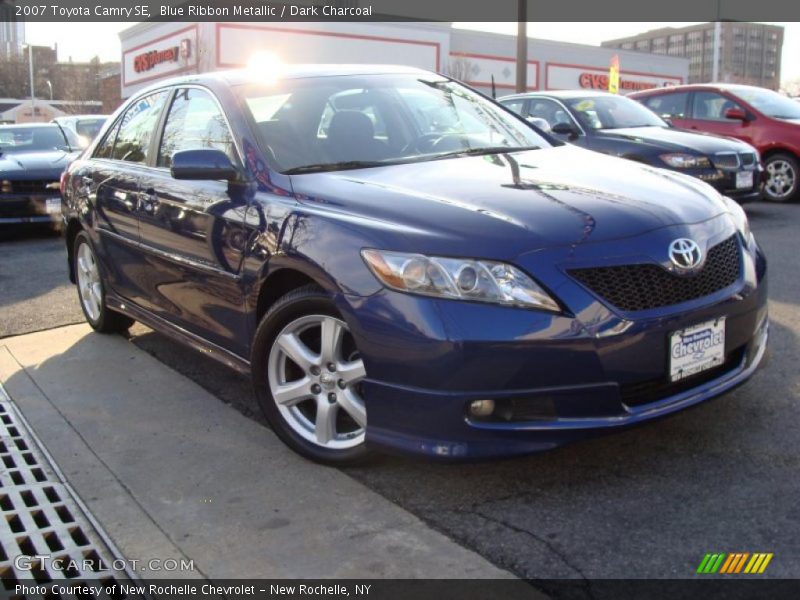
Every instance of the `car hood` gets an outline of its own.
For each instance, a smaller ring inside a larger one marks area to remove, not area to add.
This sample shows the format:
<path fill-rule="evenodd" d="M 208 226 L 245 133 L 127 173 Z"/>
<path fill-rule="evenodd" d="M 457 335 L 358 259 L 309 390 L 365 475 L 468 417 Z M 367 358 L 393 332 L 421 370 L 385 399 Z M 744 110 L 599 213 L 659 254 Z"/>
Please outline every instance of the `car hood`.
<path fill-rule="evenodd" d="M 346 216 L 366 227 L 380 227 L 385 235 L 396 234 L 394 242 L 420 252 L 507 257 L 538 248 L 598 242 L 622 238 L 673 225 L 703 222 L 727 211 L 722 200 L 710 186 L 694 178 L 566 145 L 560 147 L 493 155 L 454 158 L 374 168 L 292 176 L 292 186 L 299 201 L 324 208 L 325 214 Z"/>
<path fill-rule="evenodd" d="M 58 178 L 60 174 L 78 153 L 69 153 L 58 150 L 43 152 L 17 153 L 6 153 L 0 154 L 0 177 L 17 179 L 22 178 L 29 179 L 48 178 L 53 177 Z"/>
<path fill-rule="evenodd" d="M 753 151 L 752 147 L 745 143 L 735 139 L 707 133 L 702 133 L 675 128 L 657 127 L 637 127 L 608 130 L 604 130 L 597 135 L 610 139 L 623 139 L 629 141 L 638 141 L 650 144 L 663 146 L 665 150 L 673 151 L 690 150 L 697 153 L 706 154 L 713 154 L 717 152 L 742 152 Z"/>

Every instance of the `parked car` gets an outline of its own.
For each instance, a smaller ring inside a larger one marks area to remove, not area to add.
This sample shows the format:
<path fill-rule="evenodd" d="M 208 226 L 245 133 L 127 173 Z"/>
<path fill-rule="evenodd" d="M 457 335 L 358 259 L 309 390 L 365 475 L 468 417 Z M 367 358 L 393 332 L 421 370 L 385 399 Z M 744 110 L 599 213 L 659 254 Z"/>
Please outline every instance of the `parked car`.
<path fill-rule="evenodd" d="M 636 102 L 625 97 L 603 92 L 580 91 L 549 91 L 508 96 L 499 100 L 502 104 L 529 119 L 543 119 L 547 124 L 546 129 L 561 139 L 585 148 L 633 160 L 654 166 L 678 171 L 705 181 L 722 193 L 742 203 L 761 198 L 762 169 L 756 149 L 738 140 L 673 128 L 666 122 Z"/>
<path fill-rule="evenodd" d="M 69 116 L 63 116 L 54 118 L 51 122 L 56 123 L 62 126 L 70 129 L 80 137 L 86 146 L 97 134 L 101 130 L 109 115 L 71 115 Z"/>
<path fill-rule="evenodd" d="M 766 170 L 766 180 L 764 192 L 766 199 L 778 202 L 794 201 L 800 198 L 798 185 L 800 153 L 800 104 L 773 91 L 753 86 L 720 84 L 678 86 L 639 92 L 629 95 L 655 112 L 669 119 L 678 127 L 733 137 L 754 145 L 760 153 Z"/>
<path fill-rule="evenodd" d="M 70 160 L 76 156 L 79 144 L 76 134 L 52 124 L 27 124 L 23 125 L 0 125 L 0 225 L 24 223 L 50 223 L 57 227 L 61 225 L 61 197 L 59 189 L 60 176 Z"/>
<path fill-rule="evenodd" d="M 280 75 L 256 76 L 253 71 L 193 75 L 166 81 L 137 93 L 115 114 L 93 144 L 68 169 L 64 179 L 69 267 L 87 322 L 100 333 L 124 330 L 136 319 L 251 376 L 260 405 L 277 435 L 296 451 L 319 462 L 344 463 L 363 459 L 372 446 L 439 457 L 484 457 L 536 451 L 665 415 L 722 394 L 748 379 L 760 363 L 768 336 L 766 262 L 740 206 L 694 178 L 562 144 L 487 98 L 446 77 L 413 68 L 360 66 L 288 66 Z"/>

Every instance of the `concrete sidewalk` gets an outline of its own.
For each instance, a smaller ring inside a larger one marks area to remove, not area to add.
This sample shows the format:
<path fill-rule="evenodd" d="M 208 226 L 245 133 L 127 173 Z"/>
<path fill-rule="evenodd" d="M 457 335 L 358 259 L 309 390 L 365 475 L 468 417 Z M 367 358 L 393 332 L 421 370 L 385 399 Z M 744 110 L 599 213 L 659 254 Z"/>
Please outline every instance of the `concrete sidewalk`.
<path fill-rule="evenodd" d="M 193 559 L 195 572 L 159 574 L 155 576 L 293 578 L 371 577 L 380 578 L 505 578 L 511 575 L 427 527 L 420 520 L 335 469 L 318 466 L 294 455 L 266 428 L 250 420 L 120 337 L 95 334 L 84 324 L 0 340 L 0 380 L 95 517 L 128 559 Z"/>

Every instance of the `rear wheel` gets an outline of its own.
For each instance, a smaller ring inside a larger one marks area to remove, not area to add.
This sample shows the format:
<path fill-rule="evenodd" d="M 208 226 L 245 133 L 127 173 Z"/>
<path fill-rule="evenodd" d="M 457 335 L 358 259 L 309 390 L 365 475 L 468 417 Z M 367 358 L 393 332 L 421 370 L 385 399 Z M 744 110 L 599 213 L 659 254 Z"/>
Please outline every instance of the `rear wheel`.
<path fill-rule="evenodd" d="M 276 302 L 261 322 L 255 336 L 252 367 L 256 394 L 263 411 L 274 430 L 284 442 L 297 452 L 315 461 L 337 465 L 352 464 L 368 457 L 365 441 L 367 418 L 361 384 L 367 374 L 352 335 L 327 294 L 315 286 L 305 286 L 289 293 Z"/>
<path fill-rule="evenodd" d="M 797 161 L 793 156 L 783 153 L 777 153 L 768 157 L 765 162 L 765 168 L 767 175 L 767 180 L 764 190 L 766 199 L 775 202 L 787 202 L 795 200 L 798 195 L 798 178 L 800 174 Z"/>
<path fill-rule="evenodd" d="M 115 333 L 125 331 L 135 322 L 126 316 L 111 310 L 105 304 L 105 290 L 98 261 L 90 241 L 85 232 L 81 232 L 76 237 L 74 243 L 74 269 L 81 307 L 88 323 L 96 331 L 104 333 Z"/>

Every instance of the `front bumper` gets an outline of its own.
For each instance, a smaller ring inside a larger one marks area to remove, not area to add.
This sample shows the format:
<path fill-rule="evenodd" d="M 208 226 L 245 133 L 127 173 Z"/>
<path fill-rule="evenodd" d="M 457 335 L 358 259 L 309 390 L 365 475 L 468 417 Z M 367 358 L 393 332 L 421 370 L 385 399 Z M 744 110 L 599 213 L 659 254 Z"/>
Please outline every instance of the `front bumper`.
<path fill-rule="evenodd" d="M 0 194 L 0 224 L 39 223 L 60 223 L 62 219 L 61 200 L 58 190 L 51 194 L 22 194 L 6 193 Z"/>
<path fill-rule="evenodd" d="M 722 194 L 735 200 L 740 204 L 761 200 L 763 193 L 763 169 L 759 166 L 736 169 L 704 169 L 688 170 L 684 172 L 702 180 L 709 184 Z M 742 188 L 737 187 L 736 177 L 738 172 L 753 172 L 753 186 Z"/>
<path fill-rule="evenodd" d="M 369 377 L 363 385 L 368 417 L 367 441 L 385 448 L 434 456 L 465 458 L 516 455 L 549 449 L 603 432 L 667 415 L 719 395 L 746 381 L 756 371 L 764 355 L 768 335 L 766 263 L 755 242 L 743 251 L 742 277 L 736 284 L 704 298 L 635 315 L 618 313 L 577 285 L 565 280 L 560 290 L 550 286 L 571 308 L 571 314 L 557 315 L 492 305 L 422 298 L 386 290 L 367 298 L 341 297 L 339 303 L 360 348 Z M 725 365 L 677 385 L 667 383 L 668 339 L 671 332 L 721 316 L 726 316 Z M 531 417 L 509 421 L 475 419 L 468 414 L 470 401 L 489 398 L 501 403 L 521 406 Z"/>

